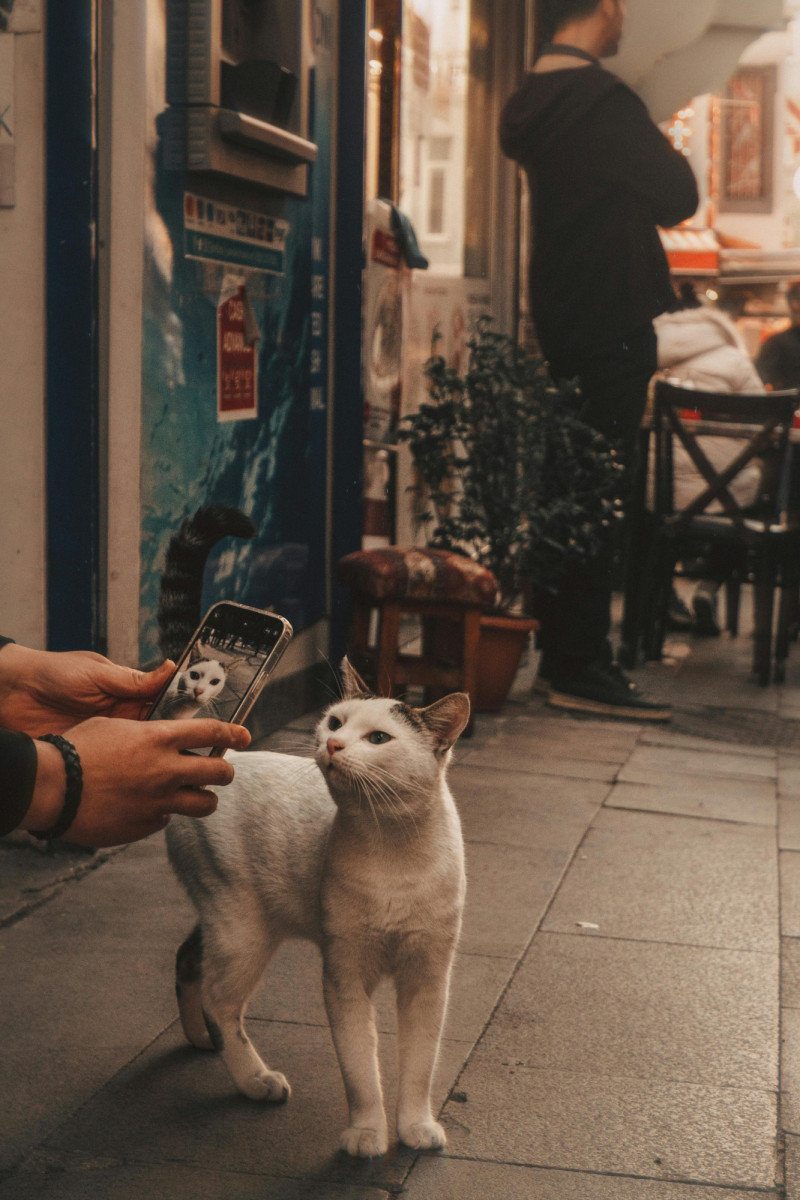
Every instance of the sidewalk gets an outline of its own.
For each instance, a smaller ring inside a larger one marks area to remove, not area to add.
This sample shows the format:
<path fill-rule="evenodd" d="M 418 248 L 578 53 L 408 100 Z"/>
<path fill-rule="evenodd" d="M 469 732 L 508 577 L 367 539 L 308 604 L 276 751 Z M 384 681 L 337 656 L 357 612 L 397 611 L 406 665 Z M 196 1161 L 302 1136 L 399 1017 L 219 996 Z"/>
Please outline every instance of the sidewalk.
<path fill-rule="evenodd" d="M 0 997 L 5 1033 L 0 1070 L 0 1200 L 386 1200 L 391 1194 L 414 1200 L 739 1200 L 757 1197 L 800 1199 L 800 705 L 800 649 L 793 647 L 786 685 L 761 689 L 747 681 L 750 640 L 673 640 L 674 657 L 637 673 L 649 692 L 678 705 L 672 726 L 655 727 L 558 715 L 529 694 L 526 673 L 502 715 L 478 717 L 474 738 L 459 745 L 451 775 L 467 842 L 469 895 L 435 1090 L 450 1143 L 444 1156 L 417 1155 L 395 1145 L 384 1160 L 348 1161 L 335 1152 L 346 1117 L 343 1089 L 322 1004 L 318 953 L 300 943 L 284 947 L 250 1009 L 248 1030 L 270 1063 L 290 1077 L 294 1096 L 284 1108 L 263 1108 L 235 1094 L 221 1061 L 188 1048 L 179 1029 L 173 991 L 173 955 L 191 923 L 190 908 L 166 864 L 161 838 L 154 838 L 97 861 L 75 853 L 45 862 L 31 850 L 5 850 L 9 868 L 0 891 Z M 392 998 L 384 989 L 377 1003 L 388 1111 L 394 1094 L 394 1026 Z M 309 724 L 302 720 L 268 739 L 273 748 L 299 750 Z"/>

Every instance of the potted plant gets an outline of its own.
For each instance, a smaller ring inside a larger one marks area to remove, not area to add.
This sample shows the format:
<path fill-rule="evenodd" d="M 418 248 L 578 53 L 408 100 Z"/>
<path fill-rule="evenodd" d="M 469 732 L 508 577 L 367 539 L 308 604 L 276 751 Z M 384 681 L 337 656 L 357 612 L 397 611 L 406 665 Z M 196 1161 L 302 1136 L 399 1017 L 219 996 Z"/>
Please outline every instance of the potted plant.
<path fill-rule="evenodd" d="M 500 585 L 496 610 L 482 618 L 480 675 L 485 684 L 492 667 L 504 656 L 509 679 L 478 698 L 478 708 L 500 708 L 516 673 L 522 651 L 535 624 L 537 597 L 557 590 L 562 573 L 572 562 L 595 555 L 612 522 L 619 516 L 622 464 L 613 446 L 578 417 L 580 394 L 576 385 L 555 385 L 544 363 L 506 335 L 491 331 L 491 318 L 483 316 L 469 345 L 469 362 L 463 377 L 447 366 L 442 356 L 432 356 L 424 367 L 430 397 L 400 422 L 399 439 L 408 443 L 418 479 L 416 521 L 425 528 L 429 546 L 465 553 L 490 569 Z M 499 642 L 511 638 L 511 656 L 501 654 Z"/>

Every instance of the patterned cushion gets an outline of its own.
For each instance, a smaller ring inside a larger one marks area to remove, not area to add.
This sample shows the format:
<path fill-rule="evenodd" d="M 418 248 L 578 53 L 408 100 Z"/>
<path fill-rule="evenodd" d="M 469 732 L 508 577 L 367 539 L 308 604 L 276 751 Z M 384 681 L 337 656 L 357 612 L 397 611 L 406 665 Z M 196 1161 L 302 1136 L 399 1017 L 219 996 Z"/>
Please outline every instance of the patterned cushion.
<path fill-rule="evenodd" d="M 452 603 L 485 609 L 493 607 L 498 588 L 494 575 L 486 568 L 466 557 L 452 552 L 408 546 L 354 552 L 339 560 L 338 572 L 341 582 L 352 589 L 377 600 L 406 599 Z"/>

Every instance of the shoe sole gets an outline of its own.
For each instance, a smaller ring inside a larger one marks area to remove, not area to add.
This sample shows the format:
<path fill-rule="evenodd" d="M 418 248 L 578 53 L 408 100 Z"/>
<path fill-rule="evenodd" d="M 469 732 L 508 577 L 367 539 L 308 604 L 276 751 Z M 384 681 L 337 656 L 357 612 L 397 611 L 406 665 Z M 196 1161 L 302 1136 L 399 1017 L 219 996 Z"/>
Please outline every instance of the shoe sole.
<path fill-rule="evenodd" d="M 550 690 L 547 700 L 548 705 L 561 709 L 632 720 L 663 722 L 671 721 L 672 713 L 671 708 L 649 708 L 614 704 Z"/>

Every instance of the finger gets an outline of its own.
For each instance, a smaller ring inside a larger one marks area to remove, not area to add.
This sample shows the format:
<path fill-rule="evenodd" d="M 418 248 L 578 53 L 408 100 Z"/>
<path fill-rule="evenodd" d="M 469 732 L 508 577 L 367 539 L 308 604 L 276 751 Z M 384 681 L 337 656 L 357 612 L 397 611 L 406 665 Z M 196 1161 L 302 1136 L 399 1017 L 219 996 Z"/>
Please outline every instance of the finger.
<path fill-rule="evenodd" d="M 226 749 L 244 749 L 250 742 L 251 738 L 249 733 L 243 726 L 235 725 L 208 718 L 191 718 L 157 723 L 165 726 L 165 734 L 180 750 L 210 746 Z"/>
<path fill-rule="evenodd" d="M 192 788 L 202 788 L 208 785 L 217 786 L 225 786 L 232 782 L 234 775 L 234 769 L 232 764 L 223 758 L 213 758 L 209 756 L 193 755 L 189 754 L 181 757 L 177 786 Z"/>
<path fill-rule="evenodd" d="M 106 687 L 110 694 L 120 698 L 146 699 L 155 696 L 165 683 L 176 667 L 172 660 L 167 659 L 151 672 L 144 672 L 134 668 L 125 668 L 110 664 L 106 682 Z"/>
<path fill-rule="evenodd" d="M 200 818 L 208 816 L 216 810 L 218 803 L 218 796 L 210 789 L 185 787 L 178 790 L 174 795 L 170 803 L 170 807 L 174 813 L 194 818 Z"/>

